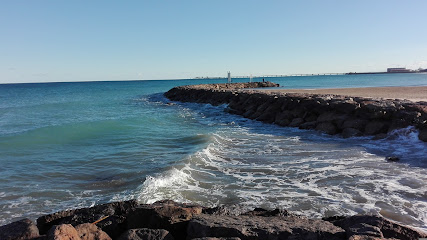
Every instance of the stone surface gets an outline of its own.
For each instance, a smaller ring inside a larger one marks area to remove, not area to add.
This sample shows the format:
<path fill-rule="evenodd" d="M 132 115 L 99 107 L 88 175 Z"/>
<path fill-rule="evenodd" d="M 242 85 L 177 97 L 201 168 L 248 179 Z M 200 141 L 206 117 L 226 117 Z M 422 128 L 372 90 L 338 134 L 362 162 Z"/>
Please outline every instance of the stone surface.
<path fill-rule="evenodd" d="M 81 239 L 77 231 L 72 225 L 68 224 L 60 224 L 62 225 L 58 225 L 52 226 L 52 228 L 48 231 L 47 235 L 47 239 L 50 240 L 81 240 Z"/>
<path fill-rule="evenodd" d="M 86 208 L 63 211 L 43 216 L 37 219 L 37 226 L 41 234 L 43 234 L 49 230 L 53 225 L 66 224 L 70 224 L 74 226 L 85 223 L 92 223 L 107 216 L 107 218 L 96 224 L 99 227 L 108 234 L 112 238 L 118 237 L 126 228 L 126 218 L 128 213 L 135 208 L 138 204 L 136 200 L 132 200 L 130 201 L 116 202 L 99 205 L 90 208 Z"/>
<path fill-rule="evenodd" d="M 384 122 L 375 121 L 371 121 L 373 122 L 370 122 L 366 125 L 364 133 L 367 135 L 374 135 L 379 133 L 383 133 L 387 131 L 386 126 Z"/>
<path fill-rule="evenodd" d="M 400 160 L 398 157 L 394 156 L 389 156 L 385 158 L 387 161 L 396 162 Z"/>
<path fill-rule="evenodd" d="M 426 233 L 418 231 L 409 227 L 403 226 L 386 219 L 380 216 L 370 215 L 358 215 L 354 216 L 346 217 L 331 218 L 329 219 L 333 224 L 342 228 L 346 231 L 348 239 L 354 236 L 365 236 L 370 237 L 381 238 L 410 239 L 416 239 L 423 238 L 427 237 Z M 356 239 L 364 239 L 362 238 L 353 238 Z"/>
<path fill-rule="evenodd" d="M 323 122 L 319 124 L 318 124 L 316 128 L 316 130 L 323 132 L 327 134 L 333 135 L 334 134 L 337 132 L 337 127 L 336 129 L 335 125 L 330 122 Z"/>
<path fill-rule="evenodd" d="M 427 142 L 427 129 L 424 129 L 420 130 L 418 137 L 421 141 Z"/>
<path fill-rule="evenodd" d="M 243 215 L 239 216 L 219 216 L 202 214 L 193 218 L 188 225 L 188 238 L 213 237 L 238 237 L 243 240 L 248 239 L 343 239 L 345 236 L 345 231 L 342 229 L 322 220 L 311 220 L 306 218 L 294 216 L 281 217 L 279 216 L 268 217 Z"/>
<path fill-rule="evenodd" d="M 173 236 L 166 230 L 162 229 L 155 229 L 141 228 L 139 229 L 132 229 L 128 230 L 121 235 L 118 239 L 119 240 L 174 240 Z"/>
<path fill-rule="evenodd" d="M 18 221 L 17 221 L 0 227 L 0 239 L 3 240 L 14 240 L 29 239 L 39 237 L 39 231 L 34 222 L 29 219 L 23 219 Z"/>
<path fill-rule="evenodd" d="M 81 224 L 76 226 L 75 228 L 77 231 L 79 235 L 82 240 L 111 240 L 111 239 L 108 235 L 108 234 L 103 231 L 94 224 L 90 223 L 84 223 L 86 224 Z"/>
<path fill-rule="evenodd" d="M 144 228 L 163 229 L 167 230 L 177 239 L 185 239 L 186 235 L 186 231 L 189 220 L 193 218 L 193 217 L 202 213 L 202 207 L 194 205 L 183 204 L 168 200 L 156 202 L 150 205 L 141 205 L 129 214 L 127 228 L 130 229 Z"/>
<path fill-rule="evenodd" d="M 304 123 L 304 119 L 302 118 L 295 118 L 290 122 L 289 127 L 297 127 Z"/>
<path fill-rule="evenodd" d="M 213 237 L 204 237 L 200 238 L 194 238 L 190 240 L 241 240 L 240 238 L 236 237 L 223 237 L 225 238 L 219 237 L 221 238 Z"/>
<path fill-rule="evenodd" d="M 361 136 L 362 134 L 362 132 L 356 129 L 352 128 L 346 128 L 341 132 L 343 133 L 341 133 L 344 138 L 348 138 L 352 137 Z"/>

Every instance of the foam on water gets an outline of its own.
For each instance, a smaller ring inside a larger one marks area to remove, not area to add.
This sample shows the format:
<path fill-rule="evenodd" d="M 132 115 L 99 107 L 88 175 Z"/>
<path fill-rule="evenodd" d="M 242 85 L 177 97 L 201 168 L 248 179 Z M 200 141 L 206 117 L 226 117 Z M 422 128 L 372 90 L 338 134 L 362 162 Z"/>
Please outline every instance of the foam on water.
<path fill-rule="evenodd" d="M 184 116 L 207 126 L 217 122 L 217 130 L 211 133 L 211 141 L 205 148 L 183 159 L 183 164 L 159 174 L 148 177 L 142 186 L 139 201 L 147 203 L 167 198 L 185 202 L 188 201 L 210 206 L 218 204 L 240 204 L 248 208 L 255 207 L 282 208 L 311 217 L 321 217 L 337 215 L 350 215 L 360 213 L 378 213 L 398 222 L 427 229 L 427 179 L 425 165 L 427 153 L 426 144 L 418 140 L 416 130 L 410 127 L 392 132 L 386 139 L 374 141 L 366 138 L 343 139 L 338 137 L 325 135 L 312 131 L 278 127 L 260 123 L 230 115 L 218 116 L 221 107 L 216 108 L 209 105 L 198 105 L 184 104 Z M 388 162 L 384 158 L 390 154 L 398 156 L 402 159 L 400 163 Z"/>

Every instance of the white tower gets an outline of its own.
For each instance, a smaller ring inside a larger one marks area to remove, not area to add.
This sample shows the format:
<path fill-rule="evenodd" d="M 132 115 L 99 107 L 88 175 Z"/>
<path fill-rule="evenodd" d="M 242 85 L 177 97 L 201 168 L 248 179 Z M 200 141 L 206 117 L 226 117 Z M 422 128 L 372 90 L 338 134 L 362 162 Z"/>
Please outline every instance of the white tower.
<path fill-rule="evenodd" d="M 229 70 L 228 73 L 228 83 L 231 83 L 231 74 Z"/>

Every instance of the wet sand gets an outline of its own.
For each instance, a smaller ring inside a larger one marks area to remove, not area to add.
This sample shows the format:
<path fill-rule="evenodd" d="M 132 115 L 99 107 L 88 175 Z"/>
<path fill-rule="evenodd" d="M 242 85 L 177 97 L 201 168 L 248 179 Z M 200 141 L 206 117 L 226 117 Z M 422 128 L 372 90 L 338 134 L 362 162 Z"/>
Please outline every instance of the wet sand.
<path fill-rule="evenodd" d="M 356 88 L 345 88 L 323 89 L 279 89 L 259 90 L 266 92 L 296 93 L 322 94 L 326 94 L 341 95 L 355 97 L 377 98 L 390 99 L 404 99 L 416 102 L 419 101 L 427 101 L 427 86 L 421 86 L 417 87 L 378 87 Z"/>

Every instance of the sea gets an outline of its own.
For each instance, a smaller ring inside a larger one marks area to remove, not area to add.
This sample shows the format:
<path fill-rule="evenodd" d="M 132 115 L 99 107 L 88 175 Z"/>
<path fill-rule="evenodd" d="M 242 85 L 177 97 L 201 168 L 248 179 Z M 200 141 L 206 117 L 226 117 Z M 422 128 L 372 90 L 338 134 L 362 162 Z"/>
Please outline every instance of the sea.
<path fill-rule="evenodd" d="M 324 134 L 311 130 L 283 127 L 259 122 L 224 112 L 226 105 L 216 106 L 206 104 L 171 102 L 162 94 L 175 86 L 208 83 L 224 83 L 226 79 L 189 79 L 183 80 L 127 81 L 8 84 L 0 84 L 0 226 L 24 218 L 35 219 L 39 216 L 63 210 L 86 207 L 109 202 L 136 199 L 141 203 L 150 203 L 165 199 L 208 206 L 228 205 L 247 210 L 259 207 L 270 209 L 281 208 L 303 216 L 318 218 L 338 215 L 377 214 L 406 225 L 427 230 L 427 143 L 418 140 L 416 129 L 410 127 L 393 131 L 385 139 L 373 140 L 369 137 L 344 138 Z M 427 74 L 390 74 L 281 77 L 264 79 L 278 83 L 285 88 L 329 88 L 395 86 L 427 86 Z M 386 156 L 396 156 L 401 159 L 397 162 L 385 161 Z M 235 82 L 246 82 L 250 79 L 231 79 Z M 263 81 L 260 77 L 252 81 Z"/>

